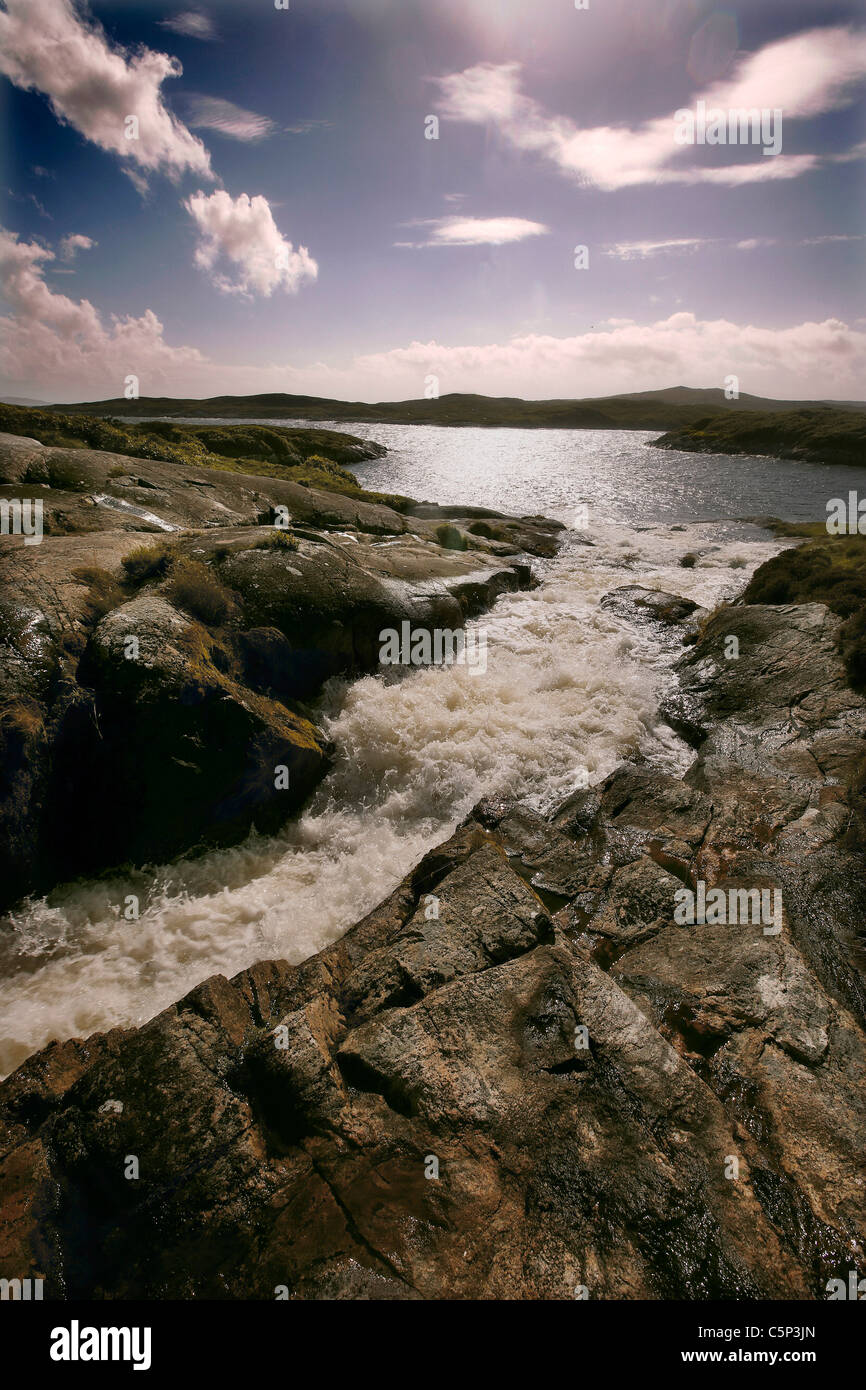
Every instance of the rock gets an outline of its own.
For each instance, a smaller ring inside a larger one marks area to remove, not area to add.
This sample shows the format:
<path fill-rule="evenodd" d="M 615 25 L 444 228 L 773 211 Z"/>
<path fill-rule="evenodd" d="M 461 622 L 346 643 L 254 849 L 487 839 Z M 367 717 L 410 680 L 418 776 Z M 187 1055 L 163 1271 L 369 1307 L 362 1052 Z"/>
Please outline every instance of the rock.
<path fill-rule="evenodd" d="M 838 654 L 837 636 L 841 623 L 822 603 L 801 605 L 725 607 L 708 621 L 702 642 L 678 662 L 679 690 L 661 709 L 672 725 L 689 732 L 694 743 L 701 743 L 709 722 L 738 714 L 741 727 L 753 726 L 764 730 L 762 738 L 749 740 L 766 750 L 774 745 L 774 760 L 792 768 L 794 758 L 799 758 L 807 776 L 814 765 L 806 736 L 813 729 L 828 754 L 841 739 L 840 756 L 850 758 L 862 728 L 862 703 L 848 685 Z"/>
<path fill-rule="evenodd" d="M 5 1138 L 0 1155 L 0 1277 L 44 1277 L 50 1298 L 273 1298 L 279 1286 L 296 1299 L 574 1299 L 825 1299 L 828 1279 L 866 1273 L 863 1154 L 866 1054 L 853 929 L 862 919 L 863 850 L 848 832 L 860 783 L 847 766 L 866 706 L 836 684 L 841 659 L 823 647 L 822 625 L 795 613 L 784 618 L 805 671 L 822 652 L 822 700 L 780 721 L 786 681 L 774 658 L 782 636 L 754 614 L 740 629 L 767 633 L 768 651 L 751 653 L 747 701 L 707 684 L 695 708 L 705 743 L 685 779 L 629 764 L 546 818 L 503 799 L 489 800 L 341 940 L 299 966 L 263 962 L 230 981 L 216 975 L 145 1026 L 45 1049 L 0 1086 Z M 780 886 L 784 905 L 780 928 L 767 935 L 760 920 L 683 923 L 675 918 L 677 893 L 705 887 Z M 566 903 L 553 917 L 531 885 L 533 873 L 555 881 Z M 718 639 L 710 630 L 683 667 L 706 674 Z M 814 758 L 829 735 L 820 712 L 839 725 L 827 771 Z M 139 1156 L 140 1180 L 123 1178 L 123 1155 Z M 772 728 L 758 725 L 755 711 L 775 711 Z"/>
<path fill-rule="evenodd" d="M 349 677 L 378 668 L 381 630 L 402 625 L 456 629 L 503 593 L 533 583 L 526 549 L 546 554 L 560 524 L 500 517 L 514 543 L 505 547 L 479 536 L 465 552 L 442 547 L 434 519 L 409 518 L 381 503 L 312 489 L 287 480 L 131 458 L 90 449 L 51 448 L 16 436 L 0 436 L 0 475 L 11 488 L 38 489 L 45 508 L 46 535 L 33 547 L 14 536 L 0 539 L 0 909 L 31 892 L 43 893 L 61 879 L 123 863 L 165 859 L 201 843 L 231 844 L 253 828 L 269 832 L 297 811 L 328 765 L 325 741 L 302 706 L 333 676 Z M 123 562 L 157 545 L 163 557 L 130 572 Z M 290 517 L 294 538 L 281 546 L 273 521 Z"/>
<path fill-rule="evenodd" d="M 740 1149 L 722 1105 L 615 983 L 557 934 L 530 891 L 492 848 L 461 831 L 450 871 L 438 856 L 440 919 L 428 920 L 411 881 L 398 891 L 397 901 L 304 967 L 258 967 L 230 983 L 217 977 L 104 1054 L 36 1121 L 22 1116 L 20 1074 L 3 1087 L 15 1141 L 2 1161 L 8 1258 L 39 1270 L 52 1297 L 272 1297 L 279 1284 L 300 1298 L 365 1298 L 371 1289 L 395 1298 L 574 1297 L 583 1285 L 597 1298 L 807 1295 L 807 1281 L 748 1186 L 723 1179 L 723 1155 Z M 22 1162 L 37 1146 L 40 1158 L 28 1182 L 41 1185 L 41 1208 L 21 1199 Z M 139 1156 L 140 1183 L 125 1181 L 121 1154 Z M 413 998 L 396 999 L 392 983 L 408 970 Z M 590 1048 L 575 1051 L 576 1025 L 589 1028 Z M 123 1103 L 121 1113 L 99 1114 L 107 1094 Z"/>
<path fill-rule="evenodd" d="M 638 585 L 631 585 L 618 588 L 605 595 L 601 601 L 601 608 L 631 621 L 650 625 L 661 634 L 669 637 L 673 628 L 679 634 L 683 643 L 690 644 L 696 640 L 702 622 L 707 616 L 707 610 L 687 599 L 661 591 L 648 589 Z"/>

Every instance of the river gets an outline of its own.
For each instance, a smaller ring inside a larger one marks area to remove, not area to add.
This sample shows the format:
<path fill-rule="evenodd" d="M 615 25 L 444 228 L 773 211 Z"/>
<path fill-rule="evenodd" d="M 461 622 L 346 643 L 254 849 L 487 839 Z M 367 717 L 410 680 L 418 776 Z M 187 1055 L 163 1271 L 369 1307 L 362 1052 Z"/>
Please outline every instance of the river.
<path fill-rule="evenodd" d="M 475 624 L 487 633 L 487 668 L 483 675 L 464 666 L 411 670 L 395 683 L 374 675 L 326 690 L 318 714 L 336 748 L 336 761 L 299 820 L 274 837 L 252 836 L 237 846 L 137 872 L 62 885 L 44 899 L 27 902 L 6 920 L 0 971 L 0 1073 L 6 1073 L 44 1043 L 118 1025 L 141 1024 L 211 973 L 233 974 L 260 958 L 279 957 L 297 963 L 332 941 L 387 894 L 430 846 L 443 839 L 486 793 L 508 792 L 544 810 L 585 779 L 600 780 L 623 758 L 639 753 L 681 771 L 692 754 L 657 718 L 658 698 L 670 681 L 671 652 L 599 606 L 605 592 L 633 582 L 682 594 L 710 608 L 740 591 L 753 569 L 780 548 L 770 533 L 741 518 L 771 515 L 792 519 L 823 519 L 828 498 L 848 495 L 852 470 L 771 460 L 671 453 L 647 447 L 652 433 L 616 431 L 441 429 L 425 426 L 339 426 L 387 445 L 390 455 L 355 468 L 359 481 L 372 488 L 432 500 L 551 515 L 572 526 L 556 560 L 535 562 L 537 589 L 504 597 Z M 120 905 L 130 892 L 141 897 L 140 920 L 123 921 Z M 699 556 L 692 570 L 677 563 L 687 551 Z"/>

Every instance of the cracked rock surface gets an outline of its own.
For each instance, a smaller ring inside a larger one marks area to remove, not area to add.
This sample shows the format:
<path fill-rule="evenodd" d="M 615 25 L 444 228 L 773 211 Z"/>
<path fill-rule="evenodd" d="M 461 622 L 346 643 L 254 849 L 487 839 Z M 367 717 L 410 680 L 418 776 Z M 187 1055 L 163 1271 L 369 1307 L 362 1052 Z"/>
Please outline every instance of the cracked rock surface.
<path fill-rule="evenodd" d="M 0 1277 L 44 1276 L 47 1298 L 230 1298 L 373 1299 L 825 1299 L 827 1279 L 865 1273 L 863 925 L 866 915 L 862 809 L 865 703 L 846 686 L 830 614 L 815 606 L 722 610 L 680 662 L 677 718 L 691 730 L 697 757 L 683 779 L 631 764 L 545 818 L 505 802 L 485 803 L 342 940 L 298 966 L 266 961 L 230 980 L 215 975 L 146 1025 L 46 1047 L 0 1086 L 4 1134 L 0 1172 Z M 768 935 L 760 922 L 677 924 L 674 893 L 697 886 L 782 890 L 782 930 Z M 723 653 L 730 633 L 741 636 L 736 680 Z M 123 1176 L 129 1155 L 138 1158 L 138 1179 Z"/>

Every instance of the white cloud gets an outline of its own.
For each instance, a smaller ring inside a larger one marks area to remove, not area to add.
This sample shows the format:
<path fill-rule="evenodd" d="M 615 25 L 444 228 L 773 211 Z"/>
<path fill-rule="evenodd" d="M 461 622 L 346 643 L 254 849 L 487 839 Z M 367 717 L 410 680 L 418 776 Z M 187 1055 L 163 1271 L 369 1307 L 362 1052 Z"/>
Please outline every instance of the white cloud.
<path fill-rule="evenodd" d="M 866 72 L 866 33 L 841 26 L 801 32 L 777 41 L 742 59 L 734 75 L 712 85 L 705 94 L 708 105 L 730 108 L 780 108 L 787 119 L 811 117 L 845 106 L 853 100 L 855 84 Z"/>
<path fill-rule="evenodd" d="M 650 241 L 626 242 L 611 244 L 605 247 L 603 252 L 605 256 L 621 260 L 643 260 L 658 255 L 673 252 L 695 251 L 700 247 L 711 245 L 714 239 L 689 238 L 679 238 L 654 242 Z"/>
<path fill-rule="evenodd" d="M 435 342 L 419 343 L 355 359 L 351 392 L 363 399 L 395 399 L 420 395 L 426 374 L 437 375 L 441 392 L 476 392 L 494 395 L 567 398 L 657 389 L 676 384 L 697 386 L 722 385 L 727 374 L 738 374 L 742 391 L 784 398 L 860 398 L 866 376 L 866 335 L 841 321 L 807 322 L 780 329 L 720 320 L 702 320 L 687 311 L 647 324 L 614 322 L 573 337 L 532 334 L 497 343 L 451 346 Z M 375 394 L 365 393 L 364 380 Z"/>
<path fill-rule="evenodd" d="M 602 248 L 605 256 L 625 261 L 642 260 L 660 255 L 714 248 L 732 248 L 739 251 L 749 251 L 774 247 L 791 247 L 814 246 L 864 240 L 864 235 L 841 234 L 827 234 L 804 238 L 792 239 L 764 236 L 735 240 L 727 238 L 677 238 L 668 240 L 612 243 Z"/>
<path fill-rule="evenodd" d="M 209 272 L 218 288 L 227 293 L 258 294 L 268 298 L 279 288 L 295 294 L 304 282 L 316 279 L 319 268 L 305 247 L 294 248 L 282 235 L 276 225 L 267 199 L 260 195 L 251 198 L 245 193 L 234 199 L 222 189 L 208 195 L 199 191 L 183 203 L 196 224 L 200 237 L 194 260 L 200 268 Z M 227 261 L 233 269 L 235 278 L 231 279 L 219 266 Z"/>
<path fill-rule="evenodd" d="M 199 39 L 205 41 L 212 40 L 217 37 L 216 31 L 210 18 L 200 11 L 186 11 L 159 22 L 160 26 L 170 30 L 180 35 Z"/>
<path fill-rule="evenodd" d="M 397 245 L 420 247 L 447 246 L 479 246 L 483 245 L 500 246 L 514 243 L 533 237 L 549 233 L 550 229 L 543 224 L 515 217 L 480 218 L 462 217 L 456 215 L 437 219 L 419 220 L 403 225 L 419 226 L 431 229 L 429 239 L 419 243 L 403 242 Z"/>
<path fill-rule="evenodd" d="M 496 125 L 505 139 L 519 150 L 546 158 L 565 175 L 608 191 L 648 183 L 706 183 L 729 186 L 799 177 L 826 162 L 859 157 L 857 149 L 825 159 L 813 154 L 760 156 L 750 162 L 689 164 L 687 150 L 674 141 L 675 113 L 638 124 L 581 128 L 569 117 L 553 115 L 520 90 L 521 65 L 513 62 L 501 64 L 483 63 L 437 80 L 442 118 L 468 123 Z M 849 104 L 855 80 L 866 71 L 866 34 L 842 27 L 812 30 L 772 43 L 755 54 L 742 56 L 733 77 L 709 86 L 699 95 L 709 108 L 736 109 L 743 108 L 782 109 L 784 119 L 812 116 Z"/>
<path fill-rule="evenodd" d="M 142 394 L 188 396 L 279 391 L 375 401 L 422 396 L 426 374 L 438 374 L 441 390 L 518 396 L 567 398 L 656 389 L 677 384 L 696 386 L 722 385 L 727 374 L 737 373 L 743 391 L 791 399 L 859 399 L 866 374 L 866 324 L 850 325 L 836 319 L 771 328 L 720 320 L 703 320 L 686 311 L 646 324 L 617 319 L 570 338 L 531 334 L 496 343 L 453 345 L 415 342 L 384 352 L 355 358 L 347 365 L 217 363 L 192 346 L 172 347 L 164 341 L 162 324 L 150 310 L 139 317 L 112 317 L 108 325 L 89 300 L 76 301 L 52 291 L 44 282 L 42 263 L 52 260 L 52 252 L 0 231 L 0 282 L 15 316 L 0 320 L 0 369 L 7 384 L 6 393 L 53 399 L 96 399 L 121 395 L 126 373 L 139 375 Z"/>
<path fill-rule="evenodd" d="M 259 140 L 271 134 L 276 128 L 275 123 L 269 118 L 246 110 L 225 99 L 199 95 L 190 95 L 187 99 L 187 118 L 191 127 L 210 129 L 228 137 L 247 142 Z"/>
<path fill-rule="evenodd" d="M 54 220 L 40 201 L 33 193 L 21 194 L 10 188 L 5 188 L 6 196 L 17 202 L 22 203 L 31 202 L 39 214 L 48 220 Z"/>
<path fill-rule="evenodd" d="M 140 377 L 143 390 L 157 395 L 170 388 L 181 372 L 200 370 L 207 359 L 193 347 L 170 348 L 163 340 L 161 323 L 149 309 L 140 318 L 112 316 L 107 325 L 89 300 L 75 301 L 50 289 L 44 281 L 42 262 L 54 260 L 53 252 L 36 244 L 20 242 L 16 235 L 0 229 L 0 288 L 14 315 L 0 319 L 0 371 L 10 380 L 41 379 L 49 393 L 95 389 L 107 396 L 122 395 L 125 374 L 134 373 Z"/>
<path fill-rule="evenodd" d="M 778 238 L 768 237 L 755 237 L 736 242 L 735 250 L 748 251 L 775 246 L 779 244 Z"/>
<path fill-rule="evenodd" d="M 60 245 L 60 259 L 66 262 L 72 261 L 78 251 L 91 249 L 98 244 L 92 239 L 82 234 L 71 234 L 62 238 Z"/>
<path fill-rule="evenodd" d="M 828 234 L 807 238 L 797 244 L 809 246 L 842 243 L 846 242 L 859 241 L 866 239 L 866 235 L 862 234 Z"/>
<path fill-rule="evenodd" d="M 71 0 L 6 0 L 6 10 L 0 10 L 0 70 L 19 88 L 43 92 L 60 122 L 68 123 L 96 145 L 148 171 L 162 171 L 175 178 L 187 169 L 212 179 L 209 155 L 203 143 L 169 112 L 162 101 L 162 81 L 182 74 L 181 64 L 174 58 L 143 48 L 134 54 L 111 42 L 97 21 L 86 16 Z M 138 120 L 138 139 L 127 138 L 126 120 L 131 115 Z"/>

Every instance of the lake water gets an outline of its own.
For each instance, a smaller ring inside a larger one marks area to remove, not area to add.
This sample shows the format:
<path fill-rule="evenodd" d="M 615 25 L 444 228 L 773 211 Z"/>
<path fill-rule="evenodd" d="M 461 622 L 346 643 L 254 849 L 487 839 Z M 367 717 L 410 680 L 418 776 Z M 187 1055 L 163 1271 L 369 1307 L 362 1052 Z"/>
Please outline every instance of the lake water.
<path fill-rule="evenodd" d="M 780 548 L 773 536 L 742 518 L 772 515 L 794 520 L 823 520 L 827 500 L 866 483 L 859 470 L 757 459 L 674 453 L 648 448 L 646 432 L 453 429 L 342 424 L 337 427 L 384 443 L 390 455 L 354 469 L 365 486 L 437 501 L 549 514 L 570 524 L 585 505 L 587 530 L 569 532 L 556 560 L 534 563 L 542 584 L 531 592 L 505 596 L 475 624 L 487 634 L 487 670 L 482 676 L 464 667 L 417 669 L 392 684 L 375 675 L 328 690 L 319 715 L 337 749 L 335 764 L 298 821 L 272 837 L 253 836 L 236 847 L 137 872 L 61 886 L 45 899 L 25 903 L 6 923 L 0 975 L 0 1072 L 6 1072 L 47 1041 L 145 1021 L 211 973 L 233 974 L 260 958 L 279 957 L 296 963 L 332 941 L 388 893 L 427 849 L 447 836 L 482 795 L 505 791 L 542 810 L 553 805 L 584 779 L 601 780 L 624 758 L 639 752 L 674 770 L 684 770 L 693 755 L 657 718 L 658 699 L 671 682 L 671 651 L 599 606 L 604 593 L 635 582 L 684 595 L 710 607 L 739 593 L 754 568 Z M 120 906 L 128 893 L 139 894 L 142 912 L 137 923 L 123 921 Z M 677 563 L 689 550 L 699 556 L 693 570 Z"/>

